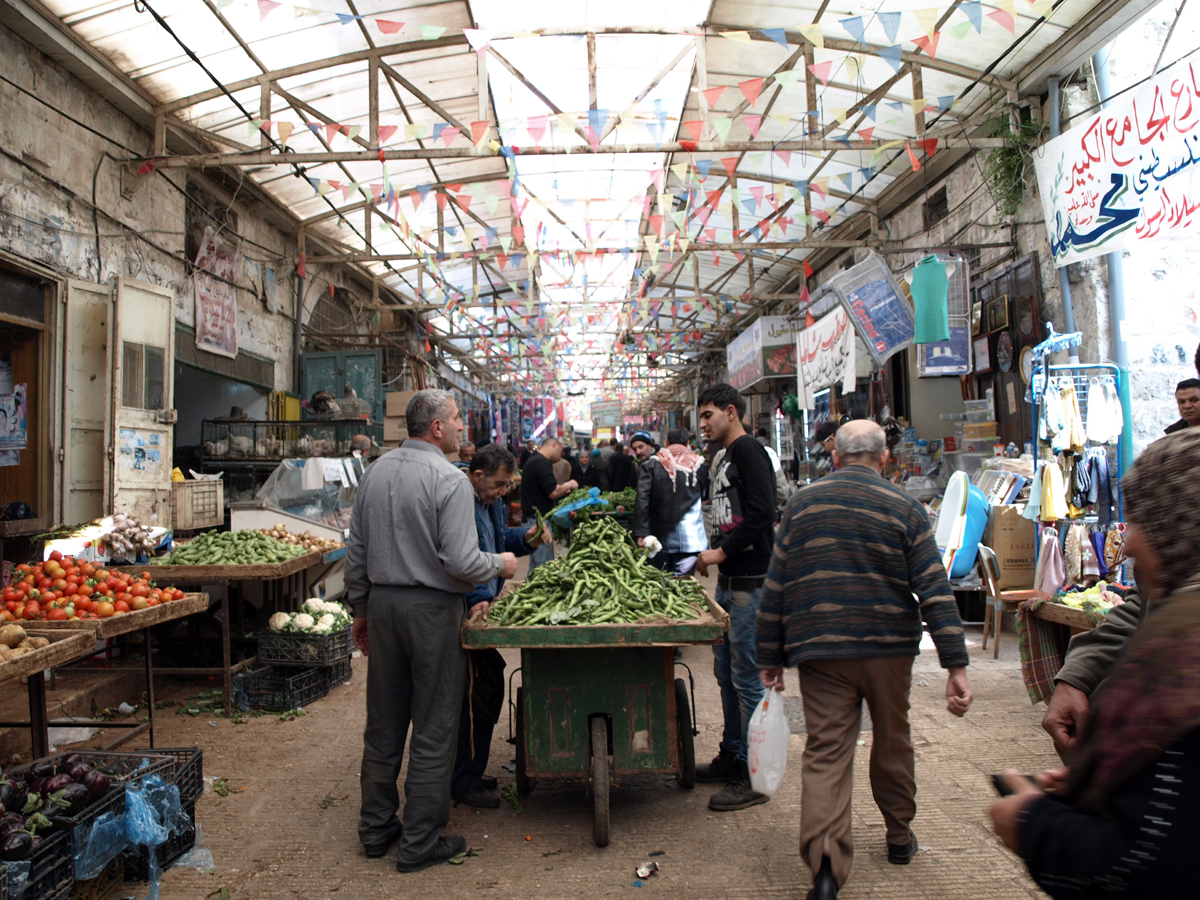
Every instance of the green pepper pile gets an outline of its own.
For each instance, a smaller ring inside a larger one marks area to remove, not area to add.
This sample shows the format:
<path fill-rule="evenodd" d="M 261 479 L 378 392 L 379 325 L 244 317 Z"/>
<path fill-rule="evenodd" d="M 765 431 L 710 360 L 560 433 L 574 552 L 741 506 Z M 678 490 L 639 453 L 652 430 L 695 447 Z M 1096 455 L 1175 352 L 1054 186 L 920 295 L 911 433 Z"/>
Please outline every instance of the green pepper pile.
<path fill-rule="evenodd" d="M 268 536 L 256 530 L 250 529 L 234 532 L 207 531 L 185 544 L 181 544 L 169 555 L 154 562 L 166 565 L 236 565 L 279 564 L 308 552 L 301 546 L 288 544 Z"/>
<path fill-rule="evenodd" d="M 489 615 L 489 623 L 500 626 L 575 625 L 636 622 L 652 615 L 688 620 L 698 617 L 707 608 L 703 588 L 693 579 L 678 580 L 646 563 L 646 552 L 638 548 L 630 534 L 610 519 L 593 518 L 585 520 L 575 531 L 569 554 L 537 567 L 520 588 L 498 598 Z"/>

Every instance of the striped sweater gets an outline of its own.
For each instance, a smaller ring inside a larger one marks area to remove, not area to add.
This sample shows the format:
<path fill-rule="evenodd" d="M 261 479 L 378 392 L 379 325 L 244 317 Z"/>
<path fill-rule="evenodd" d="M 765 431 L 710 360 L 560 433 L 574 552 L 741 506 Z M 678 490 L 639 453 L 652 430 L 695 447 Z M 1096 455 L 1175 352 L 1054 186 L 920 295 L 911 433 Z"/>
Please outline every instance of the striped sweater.
<path fill-rule="evenodd" d="M 757 619 L 757 662 L 760 667 L 795 666 L 807 660 L 833 658 L 893 657 L 919 654 L 922 618 L 929 627 L 943 668 L 969 664 L 962 624 L 924 507 L 870 468 L 852 464 L 802 489 L 789 501 L 778 529 Z"/>

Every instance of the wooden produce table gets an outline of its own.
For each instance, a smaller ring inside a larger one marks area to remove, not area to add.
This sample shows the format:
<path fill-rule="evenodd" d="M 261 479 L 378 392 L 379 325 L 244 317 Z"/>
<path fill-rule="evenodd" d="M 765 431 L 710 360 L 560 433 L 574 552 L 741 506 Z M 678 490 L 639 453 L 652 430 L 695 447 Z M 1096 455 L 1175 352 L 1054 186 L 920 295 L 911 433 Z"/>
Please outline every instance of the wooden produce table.
<path fill-rule="evenodd" d="M 0 682 L 24 678 L 27 684 L 30 718 L 29 722 L 0 722 L 0 726 L 30 728 L 35 759 L 49 754 L 48 722 L 44 670 L 59 666 L 90 653 L 97 643 L 94 632 L 79 629 L 69 630 L 41 630 L 39 621 L 36 626 L 26 630 L 29 637 L 44 637 L 51 642 L 49 646 L 31 652 L 17 659 L 0 662 Z"/>
<path fill-rule="evenodd" d="M 718 643 L 728 627 L 728 615 L 709 598 L 709 615 L 695 620 L 626 624 L 506 626 L 490 625 L 476 617 L 464 624 L 461 635 L 464 648 L 502 647 L 521 648 L 522 685 L 516 693 L 516 785 L 519 793 L 528 793 L 537 777 L 574 779 L 590 785 L 594 803 L 593 838 L 598 847 L 610 843 L 609 784 L 626 774 L 675 774 L 685 790 L 695 785 L 693 708 L 685 680 L 675 677 L 675 648 L 685 644 Z"/>
<path fill-rule="evenodd" d="M 102 618 L 79 619 L 63 621 L 37 621 L 35 626 L 56 633 L 86 630 L 93 634 L 96 641 L 138 631 L 142 631 L 145 654 L 145 669 L 149 715 L 147 722 L 133 723 L 93 723 L 93 727 L 126 729 L 126 733 L 103 746 L 103 750 L 113 750 L 145 732 L 149 731 L 149 747 L 155 747 L 155 709 L 154 674 L 150 642 L 150 627 L 207 611 L 210 597 L 205 593 L 192 593 L 177 601 L 172 601 L 144 609 Z M 90 646 L 87 652 L 66 662 L 77 662 L 96 654 L 106 652 L 107 648 L 95 650 Z M 68 721 L 51 721 L 50 726 L 66 727 L 75 724 Z M 48 740 L 46 752 L 38 753 L 35 740 L 35 759 L 48 754 Z"/>
<path fill-rule="evenodd" d="M 277 610 L 289 606 L 298 609 L 315 581 L 312 570 L 325 566 L 319 578 L 324 578 L 345 553 L 345 549 L 330 551 L 336 558 L 328 563 L 321 551 L 311 551 L 282 563 L 243 565 L 153 565 L 134 567 L 122 567 L 123 571 L 149 571 L 155 583 L 162 586 L 215 585 L 219 588 L 222 664 L 220 668 L 172 668 L 170 674 L 187 675 L 221 675 L 223 679 L 224 710 L 227 717 L 232 714 L 232 675 L 254 665 L 257 659 L 253 656 L 236 664 L 231 661 L 231 635 L 230 586 L 256 581 L 262 584 L 264 603 L 269 596 Z M 240 631 L 244 634 L 244 621 L 240 621 Z"/>
<path fill-rule="evenodd" d="M 995 616 L 988 616 L 984 626 L 981 649 L 986 650 L 992 623 L 994 622 L 994 635 L 993 658 L 998 658 L 1001 623 L 1001 613 L 1006 612 L 1016 612 L 1021 603 L 1028 600 L 1045 596 L 1042 592 L 1028 589 L 1000 591 Z M 1047 600 L 1031 614 L 1035 617 L 1069 626 L 1073 634 L 1090 630 L 1095 627 L 1088 619 L 1083 610 Z"/>

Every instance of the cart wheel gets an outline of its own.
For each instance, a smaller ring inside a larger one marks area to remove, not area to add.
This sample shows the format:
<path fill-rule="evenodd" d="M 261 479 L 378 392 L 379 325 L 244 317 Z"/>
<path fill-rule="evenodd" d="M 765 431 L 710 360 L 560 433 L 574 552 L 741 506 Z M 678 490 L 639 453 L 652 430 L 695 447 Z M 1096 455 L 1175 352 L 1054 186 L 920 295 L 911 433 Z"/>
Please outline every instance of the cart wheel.
<path fill-rule="evenodd" d="M 679 770 L 677 778 L 681 787 L 689 790 L 694 788 L 696 781 L 696 770 L 693 726 L 691 718 L 691 710 L 685 680 L 676 678 L 675 683 L 676 713 L 676 724 L 678 732 Z"/>
<path fill-rule="evenodd" d="M 610 840 L 610 778 L 608 758 L 608 744 L 607 723 L 605 717 L 597 716 L 591 720 L 590 728 L 591 738 L 591 785 L 594 802 L 594 822 L 593 831 L 595 844 L 602 847 L 608 845 Z"/>
<path fill-rule="evenodd" d="M 516 757 L 515 768 L 515 782 L 518 794 L 522 796 L 528 795 L 533 787 L 533 782 L 528 776 L 526 770 L 526 750 L 525 729 L 523 711 L 523 688 L 518 688 L 516 694 L 515 753 Z"/>

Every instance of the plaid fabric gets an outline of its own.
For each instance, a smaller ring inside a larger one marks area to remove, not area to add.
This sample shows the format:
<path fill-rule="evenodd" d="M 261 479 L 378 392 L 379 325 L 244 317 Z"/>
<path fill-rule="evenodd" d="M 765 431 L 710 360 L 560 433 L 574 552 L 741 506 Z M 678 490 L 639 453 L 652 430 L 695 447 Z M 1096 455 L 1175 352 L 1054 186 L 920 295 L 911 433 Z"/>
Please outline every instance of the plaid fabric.
<path fill-rule="evenodd" d="M 1054 678 L 1063 666 L 1070 637 L 1069 629 L 1065 625 L 1040 619 L 1032 613 L 1048 600 L 1044 597 L 1027 600 L 1018 605 L 1016 614 L 1018 639 L 1023 679 L 1032 704 L 1049 701 L 1054 691 Z"/>

